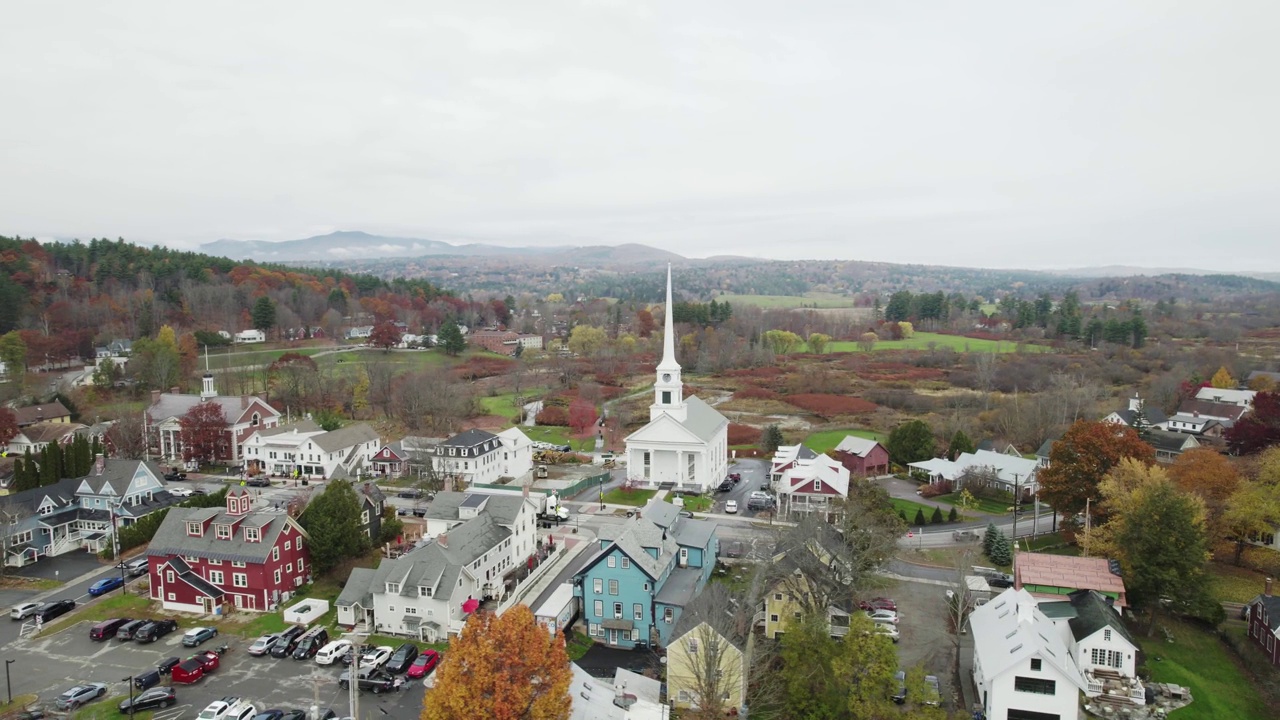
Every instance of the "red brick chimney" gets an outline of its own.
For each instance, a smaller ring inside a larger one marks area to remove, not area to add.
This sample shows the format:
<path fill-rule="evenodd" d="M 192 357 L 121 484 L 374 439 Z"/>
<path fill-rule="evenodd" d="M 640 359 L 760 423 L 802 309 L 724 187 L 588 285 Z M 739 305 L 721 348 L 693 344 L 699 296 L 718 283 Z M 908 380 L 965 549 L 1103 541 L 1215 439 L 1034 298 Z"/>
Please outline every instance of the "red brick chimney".
<path fill-rule="evenodd" d="M 151 390 L 151 404 L 153 405 L 157 404 L 160 400 L 161 392 L 160 390 Z"/>
<path fill-rule="evenodd" d="M 448 547 L 448 542 L 446 533 L 440 533 L 437 537 L 437 541 L 440 546 L 447 549 Z"/>

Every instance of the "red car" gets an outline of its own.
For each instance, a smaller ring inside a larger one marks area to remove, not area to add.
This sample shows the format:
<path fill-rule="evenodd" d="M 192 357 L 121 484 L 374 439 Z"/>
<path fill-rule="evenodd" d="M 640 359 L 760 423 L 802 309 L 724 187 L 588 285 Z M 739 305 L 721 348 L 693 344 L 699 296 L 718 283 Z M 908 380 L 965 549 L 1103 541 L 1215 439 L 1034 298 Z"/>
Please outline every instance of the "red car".
<path fill-rule="evenodd" d="M 189 684 L 194 683 L 201 679 L 204 675 L 217 670 L 220 664 L 220 659 L 217 653 L 210 651 L 206 651 L 197 654 L 173 667 L 171 673 L 172 682 L 176 684 Z"/>
<path fill-rule="evenodd" d="M 426 649 L 414 661 L 407 670 L 406 674 L 408 678 L 421 678 L 432 672 L 439 662 L 439 656 L 436 650 Z"/>
<path fill-rule="evenodd" d="M 859 601 L 859 608 L 863 610 L 888 610 L 897 611 L 896 603 L 892 599 L 886 598 L 873 598 L 875 599 Z"/>

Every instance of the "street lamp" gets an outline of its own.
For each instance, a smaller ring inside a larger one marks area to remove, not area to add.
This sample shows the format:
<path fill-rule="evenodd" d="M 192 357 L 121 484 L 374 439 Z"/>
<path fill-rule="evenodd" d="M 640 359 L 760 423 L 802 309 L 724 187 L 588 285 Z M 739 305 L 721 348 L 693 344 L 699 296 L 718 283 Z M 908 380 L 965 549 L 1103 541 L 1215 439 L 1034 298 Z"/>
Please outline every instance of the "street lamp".
<path fill-rule="evenodd" d="M 12 659 L 5 659 L 6 687 L 8 698 L 8 704 L 12 705 L 12 697 L 9 666 L 16 661 Z"/>
<path fill-rule="evenodd" d="M 134 676 L 130 676 L 123 679 L 122 681 L 127 683 L 129 695 L 129 716 L 134 718 L 135 711 L 133 702 L 134 698 L 133 692 L 134 688 Z"/>

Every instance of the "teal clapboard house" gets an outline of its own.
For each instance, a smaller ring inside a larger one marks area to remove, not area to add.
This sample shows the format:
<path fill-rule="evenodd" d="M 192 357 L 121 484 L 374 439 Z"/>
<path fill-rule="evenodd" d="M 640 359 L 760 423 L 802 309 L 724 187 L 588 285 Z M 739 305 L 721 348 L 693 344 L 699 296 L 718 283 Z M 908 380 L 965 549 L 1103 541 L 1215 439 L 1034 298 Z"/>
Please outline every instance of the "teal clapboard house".
<path fill-rule="evenodd" d="M 716 524 L 712 522 L 693 519 L 681 514 L 680 509 L 666 502 L 653 501 L 638 516 L 624 525 L 603 527 L 599 535 L 599 545 L 574 578 L 574 593 L 581 601 L 583 621 L 594 641 L 617 647 L 631 648 L 639 644 L 666 646 L 683 609 L 702 589 L 710 578 L 717 554 Z"/>

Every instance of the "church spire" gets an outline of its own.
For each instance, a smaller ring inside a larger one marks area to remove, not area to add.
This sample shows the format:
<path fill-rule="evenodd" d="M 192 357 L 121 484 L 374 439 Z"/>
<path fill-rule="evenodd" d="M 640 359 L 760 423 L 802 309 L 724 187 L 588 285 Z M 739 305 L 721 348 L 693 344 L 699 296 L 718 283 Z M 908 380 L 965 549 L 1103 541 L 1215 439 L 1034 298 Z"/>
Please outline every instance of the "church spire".
<path fill-rule="evenodd" d="M 664 348 L 663 357 L 656 369 L 660 370 L 679 370 L 680 368 L 675 356 L 674 326 L 673 317 L 672 285 L 671 267 L 669 263 L 668 268 L 666 288 L 664 337 Z"/>
<path fill-rule="evenodd" d="M 667 278 L 664 337 L 663 358 L 657 366 L 654 390 L 654 402 L 650 407 L 650 421 L 666 413 L 681 422 L 685 421 L 687 410 L 683 397 L 683 386 L 681 376 L 681 368 L 676 359 L 673 313 L 671 269 L 669 264 Z"/>

